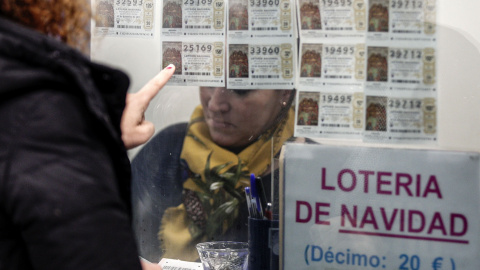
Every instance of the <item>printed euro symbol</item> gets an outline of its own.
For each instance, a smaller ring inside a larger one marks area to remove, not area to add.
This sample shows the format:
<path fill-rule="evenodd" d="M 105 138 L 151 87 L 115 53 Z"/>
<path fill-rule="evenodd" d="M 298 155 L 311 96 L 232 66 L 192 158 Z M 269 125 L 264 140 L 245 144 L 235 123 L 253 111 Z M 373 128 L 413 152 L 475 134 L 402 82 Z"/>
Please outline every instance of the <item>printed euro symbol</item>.
<path fill-rule="evenodd" d="M 443 258 L 442 257 L 439 257 L 435 258 L 432 264 L 432 268 L 435 270 L 437 270 L 441 269 L 442 265 Z"/>

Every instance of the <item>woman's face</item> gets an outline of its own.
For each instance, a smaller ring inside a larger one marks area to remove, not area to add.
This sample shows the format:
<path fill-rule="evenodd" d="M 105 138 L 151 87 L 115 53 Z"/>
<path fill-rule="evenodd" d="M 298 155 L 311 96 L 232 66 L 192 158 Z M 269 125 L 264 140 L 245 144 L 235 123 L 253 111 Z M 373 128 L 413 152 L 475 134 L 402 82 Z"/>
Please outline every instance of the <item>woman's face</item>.
<path fill-rule="evenodd" d="M 200 98 L 203 109 L 206 122 L 213 140 L 218 145 L 229 148 L 246 146 L 254 140 L 261 134 L 273 125 L 282 108 L 283 104 L 288 101 L 290 90 L 228 90 L 222 87 L 215 88 L 211 87 L 200 87 Z"/>

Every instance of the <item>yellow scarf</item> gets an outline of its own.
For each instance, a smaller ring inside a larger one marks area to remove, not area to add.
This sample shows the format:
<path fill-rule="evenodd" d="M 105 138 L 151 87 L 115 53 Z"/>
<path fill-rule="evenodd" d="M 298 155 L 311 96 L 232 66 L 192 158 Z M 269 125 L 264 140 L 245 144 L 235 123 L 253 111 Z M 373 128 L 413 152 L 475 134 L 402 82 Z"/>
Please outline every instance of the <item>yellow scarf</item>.
<path fill-rule="evenodd" d="M 189 178 L 184 182 L 183 203 L 176 207 L 167 208 L 162 219 L 159 237 L 164 258 L 178 259 L 188 261 L 197 261 L 198 255 L 195 244 L 205 241 L 225 232 L 236 220 L 239 208 L 245 200 L 244 187 L 249 186 L 249 178 L 250 172 L 260 176 L 270 173 L 270 166 L 272 159 L 272 153 L 278 153 L 281 147 L 286 140 L 293 136 L 294 120 L 294 110 L 290 109 L 287 116 L 273 129 L 266 132 L 255 142 L 237 154 L 231 152 L 215 144 L 210 137 L 207 125 L 204 120 L 202 107 L 198 106 L 193 113 L 188 127 L 181 154 L 181 159 L 185 161 L 190 171 Z"/>

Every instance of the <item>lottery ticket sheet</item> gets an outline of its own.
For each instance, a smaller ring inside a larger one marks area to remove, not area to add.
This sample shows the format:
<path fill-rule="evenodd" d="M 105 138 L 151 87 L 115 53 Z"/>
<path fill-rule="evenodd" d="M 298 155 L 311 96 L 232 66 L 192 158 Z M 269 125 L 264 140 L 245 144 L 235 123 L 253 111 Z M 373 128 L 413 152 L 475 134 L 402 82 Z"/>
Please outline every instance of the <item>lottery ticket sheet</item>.
<path fill-rule="evenodd" d="M 297 113 L 295 135 L 331 138 L 359 138 L 365 142 L 394 143 L 437 144 L 436 103 L 438 90 L 437 86 L 436 11 L 436 0 L 430 0 L 298 0 L 297 13 L 300 40 L 296 78 L 296 86 L 298 90 Z M 301 103 L 315 102 L 315 106 L 307 106 Z"/>
<path fill-rule="evenodd" d="M 363 93 L 358 92 L 344 93 L 297 91 L 297 108 L 296 117 L 295 136 L 334 138 L 338 138 L 361 139 L 364 128 L 364 98 Z"/>
<path fill-rule="evenodd" d="M 299 51 L 299 65 L 297 75 L 297 84 L 300 89 L 307 90 L 315 90 L 322 86 L 347 88 L 353 90 L 364 89 L 368 91 L 382 90 L 387 91 L 433 92 L 437 89 L 436 66 L 436 50 L 432 47 L 398 47 L 388 46 L 389 42 L 382 46 L 371 46 L 364 44 L 301 43 Z"/>
<path fill-rule="evenodd" d="M 435 41 L 436 37 L 436 0 L 369 0 L 368 5 L 368 21 L 367 40 L 373 40 L 420 41 Z"/>
<path fill-rule="evenodd" d="M 94 36 L 138 37 L 145 38 L 149 38 L 153 39 L 155 31 L 154 28 L 154 9 L 155 5 L 153 0 L 95 0 L 92 6 L 93 12 L 97 17 L 95 28 L 93 32 Z"/>
<path fill-rule="evenodd" d="M 361 139 L 366 142 L 386 143 L 429 144 L 437 144 L 437 105 L 436 50 L 428 44 L 417 47 L 393 47 L 391 42 L 385 42 L 383 46 L 370 46 L 366 44 L 341 44 L 301 43 L 297 86 L 299 90 L 295 136 L 304 136 L 330 138 Z M 310 107 L 301 104 L 307 100 L 317 102 L 318 106 Z M 318 122 L 307 121 L 309 114 L 318 118 Z"/>
<path fill-rule="evenodd" d="M 366 80 L 365 92 L 383 90 L 392 92 L 411 92 L 412 94 L 421 93 L 435 93 L 437 87 L 436 68 L 436 50 L 432 47 L 418 47 L 416 48 L 407 47 L 367 46 Z"/>
<path fill-rule="evenodd" d="M 295 5 L 293 0 L 230 0 L 228 8 L 228 19 L 227 34 L 229 39 L 235 39 L 230 43 L 235 43 L 240 40 L 247 38 L 296 38 L 295 11 Z"/>
<path fill-rule="evenodd" d="M 171 85 L 188 86 L 198 86 L 221 87 L 225 86 L 225 72 L 224 68 L 225 48 L 225 42 L 221 39 L 218 40 L 191 38 L 180 41 L 162 41 L 162 69 L 170 64 L 174 64 L 176 69 L 172 77 L 167 84 Z"/>
<path fill-rule="evenodd" d="M 186 86 L 197 86 L 220 87 L 225 86 L 225 56 L 226 26 L 225 22 L 226 14 L 227 1 L 221 0 L 164 0 L 162 8 L 162 17 L 161 40 L 162 69 L 170 64 L 176 65 L 176 71 L 168 83 L 169 85 Z"/>
<path fill-rule="evenodd" d="M 343 37 L 350 38 L 365 38 L 367 26 L 367 4 L 365 0 L 298 0 L 297 13 L 298 26 L 301 38 L 339 38 Z"/>
<path fill-rule="evenodd" d="M 365 100 L 365 128 L 363 136 L 363 141 L 370 142 L 400 143 L 407 144 L 438 144 L 437 119 L 437 103 L 436 52 L 435 43 L 413 42 L 409 44 L 398 41 L 390 42 L 384 42 L 382 46 L 376 45 L 367 45 L 366 83 L 364 88 Z"/>
<path fill-rule="evenodd" d="M 226 0 L 163 0 L 162 19 L 162 38 L 167 37 L 175 37 L 194 36 L 198 37 L 207 36 L 225 37 Z"/>
<path fill-rule="evenodd" d="M 295 132 L 295 136 L 327 138 L 337 138 L 360 139 L 367 142 L 402 143 L 415 144 L 437 144 L 437 103 L 435 98 L 429 97 L 416 97 L 366 96 L 362 93 L 338 93 L 298 91 L 297 96 L 297 106 Z"/>
<path fill-rule="evenodd" d="M 436 38 L 436 0 L 298 0 L 297 13 L 298 25 L 301 38 L 366 38 L 369 40 L 377 40 L 434 41 Z"/>
<path fill-rule="evenodd" d="M 312 39 L 309 43 L 301 43 L 299 50 L 299 63 L 297 75 L 297 84 L 300 89 L 305 90 L 317 90 L 322 87 L 349 89 L 351 91 L 362 91 L 365 83 L 365 74 L 366 53 L 365 44 L 361 43 L 357 44 L 351 43 L 338 44 L 320 43 L 313 43 Z"/>
<path fill-rule="evenodd" d="M 423 98 L 380 96 L 371 96 L 367 95 L 365 98 L 365 130 L 363 136 L 363 141 L 372 142 L 405 143 L 414 144 L 418 143 L 425 144 L 433 144 L 437 143 L 437 103 L 435 98 L 429 97 Z"/>
<path fill-rule="evenodd" d="M 227 88 L 232 89 L 291 89 L 295 88 L 295 80 L 296 44 L 294 39 L 275 40 L 275 43 L 270 43 L 264 39 L 260 39 L 255 43 L 245 43 L 233 44 L 229 43 L 227 49 Z M 250 38 L 249 41 L 254 42 Z"/>
<path fill-rule="evenodd" d="M 230 89 L 295 89 L 295 80 L 297 45 L 297 37 L 295 21 L 295 5 L 293 0 L 230 0 L 228 8 L 227 43 L 227 67 L 227 82 L 226 87 Z"/>

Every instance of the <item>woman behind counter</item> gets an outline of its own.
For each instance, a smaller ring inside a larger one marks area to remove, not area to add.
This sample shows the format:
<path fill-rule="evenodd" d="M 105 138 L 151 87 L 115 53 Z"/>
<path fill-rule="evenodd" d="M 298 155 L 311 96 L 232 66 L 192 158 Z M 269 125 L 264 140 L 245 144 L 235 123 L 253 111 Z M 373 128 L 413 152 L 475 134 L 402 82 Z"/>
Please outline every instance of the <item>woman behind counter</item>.
<path fill-rule="evenodd" d="M 223 240 L 238 241 L 247 241 L 247 207 L 245 202 L 244 187 L 249 186 L 249 173 L 261 176 L 267 185 L 266 192 L 270 195 L 271 168 L 272 152 L 276 155 L 285 141 L 293 136 L 294 110 L 290 107 L 294 97 L 294 90 L 228 90 L 224 88 L 200 87 L 201 105 L 195 108 L 189 123 L 182 123 L 171 126 L 160 132 L 142 149 L 132 162 L 133 184 L 134 229 L 136 233 L 141 255 L 152 261 L 158 261 L 161 257 L 193 261 L 199 259 L 195 246 L 198 242 Z"/>

